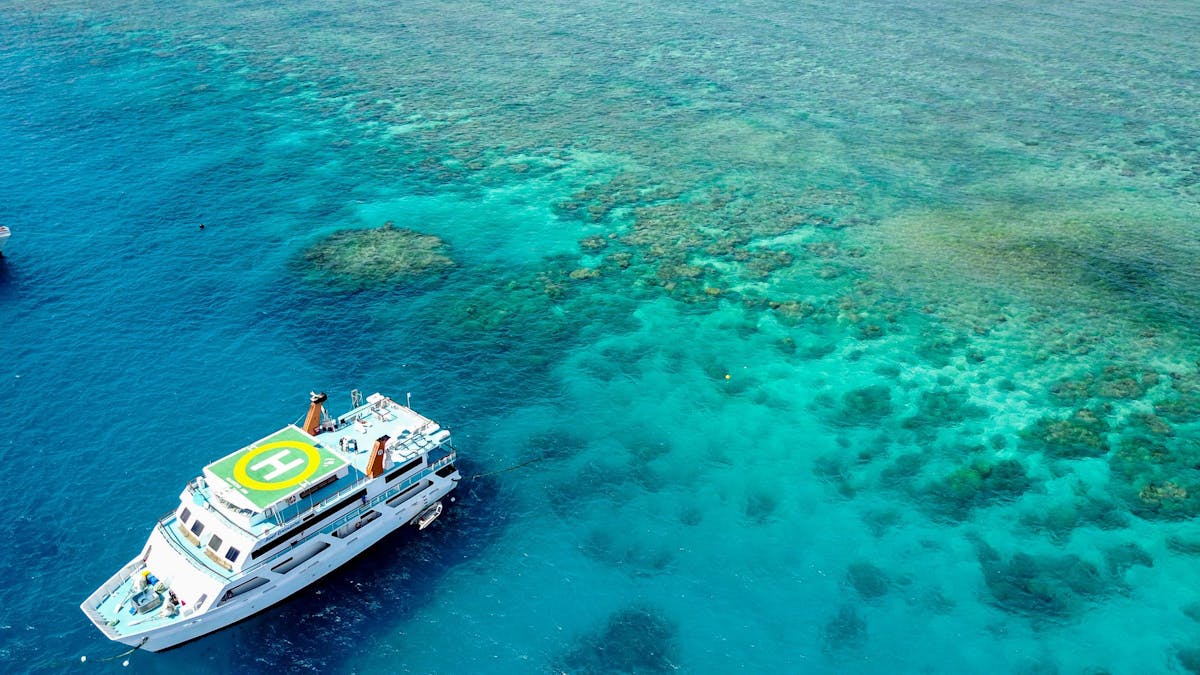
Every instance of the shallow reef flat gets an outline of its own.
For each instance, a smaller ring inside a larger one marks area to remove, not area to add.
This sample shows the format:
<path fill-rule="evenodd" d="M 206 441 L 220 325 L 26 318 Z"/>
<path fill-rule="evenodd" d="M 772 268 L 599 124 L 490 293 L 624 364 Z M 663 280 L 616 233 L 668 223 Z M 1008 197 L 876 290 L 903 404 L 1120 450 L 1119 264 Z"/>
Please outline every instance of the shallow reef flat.
<path fill-rule="evenodd" d="M 431 277 L 436 277 L 454 267 L 455 263 L 447 254 L 445 242 L 433 235 L 423 234 L 412 229 L 397 227 L 389 220 L 380 227 L 355 230 L 341 230 L 316 243 L 304 252 L 301 268 L 314 276 L 311 283 L 327 286 L 343 286 L 355 290 L 373 288 Z"/>

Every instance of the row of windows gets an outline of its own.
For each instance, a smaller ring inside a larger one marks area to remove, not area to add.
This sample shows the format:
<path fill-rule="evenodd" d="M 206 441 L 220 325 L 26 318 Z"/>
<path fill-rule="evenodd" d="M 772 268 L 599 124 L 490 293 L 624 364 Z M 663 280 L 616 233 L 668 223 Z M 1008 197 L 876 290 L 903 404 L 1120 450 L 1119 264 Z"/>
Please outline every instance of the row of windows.
<path fill-rule="evenodd" d="M 214 533 L 210 538 L 207 545 L 214 553 L 218 553 L 223 543 L 222 539 Z M 223 556 L 230 562 L 236 562 L 240 555 L 240 551 L 230 545 Z M 198 539 L 204 530 L 204 525 L 200 520 L 196 519 L 191 525 L 190 530 Z M 189 509 L 185 507 L 181 513 L 180 518 L 182 522 L 186 523 L 191 516 Z"/>

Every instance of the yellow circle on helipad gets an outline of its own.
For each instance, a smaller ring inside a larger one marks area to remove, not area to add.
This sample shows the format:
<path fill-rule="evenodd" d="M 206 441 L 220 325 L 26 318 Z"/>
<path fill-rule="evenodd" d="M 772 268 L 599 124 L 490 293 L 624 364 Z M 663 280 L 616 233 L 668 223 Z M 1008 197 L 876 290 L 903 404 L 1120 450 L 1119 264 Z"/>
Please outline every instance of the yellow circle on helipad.
<path fill-rule="evenodd" d="M 262 491 L 274 491 L 296 486 L 314 474 L 320 467 L 320 456 L 318 451 L 313 445 L 299 441 L 286 440 L 267 443 L 247 453 L 239 459 L 233 470 L 233 477 L 239 483 L 249 488 Z M 290 478 L 273 482 L 261 481 L 249 476 L 246 470 L 249 464 L 253 459 L 266 452 L 285 447 L 301 450 L 306 456 L 306 465 L 300 473 Z"/>

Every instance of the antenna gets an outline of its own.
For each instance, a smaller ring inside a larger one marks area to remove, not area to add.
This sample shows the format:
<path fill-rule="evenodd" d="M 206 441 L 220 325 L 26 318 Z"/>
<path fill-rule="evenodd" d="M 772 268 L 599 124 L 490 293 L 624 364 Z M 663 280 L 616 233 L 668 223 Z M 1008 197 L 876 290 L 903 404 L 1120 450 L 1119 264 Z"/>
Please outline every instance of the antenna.
<path fill-rule="evenodd" d="M 406 397 L 406 407 L 410 408 L 411 410 L 411 392 L 407 392 Z"/>

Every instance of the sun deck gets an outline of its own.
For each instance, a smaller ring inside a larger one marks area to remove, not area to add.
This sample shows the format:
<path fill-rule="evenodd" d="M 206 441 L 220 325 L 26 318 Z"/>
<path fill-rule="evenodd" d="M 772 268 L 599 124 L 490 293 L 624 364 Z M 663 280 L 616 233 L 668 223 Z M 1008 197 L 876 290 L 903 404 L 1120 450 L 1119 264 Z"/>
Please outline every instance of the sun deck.
<path fill-rule="evenodd" d="M 405 406 L 385 397 L 374 395 L 368 398 L 368 403 L 358 407 L 335 420 L 331 428 L 324 429 L 319 434 L 322 443 L 339 448 L 349 460 L 353 468 L 365 473 L 370 449 L 377 438 L 385 435 L 390 438 L 388 450 L 392 460 L 397 462 L 412 459 L 439 445 L 448 438 L 449 432 L 441 429 L 436 423 Z"/>
<path fill-rule="evenodd" d="M 312 436 L 292 424 L 205 467 L 202 479 L 190 482 L 183 501 L 218 512 L 233 526 L 255 539 L 266 536 L 300 515 L 349 493 L 365 480 L 370 451 L 377 439 L 387 436 L 387 450 L 390 463 L 408 463 L 447 441 L 450 433 L 427 418 L 388 398 L 373 394 L 367 403 L 325 424 Z"/>

